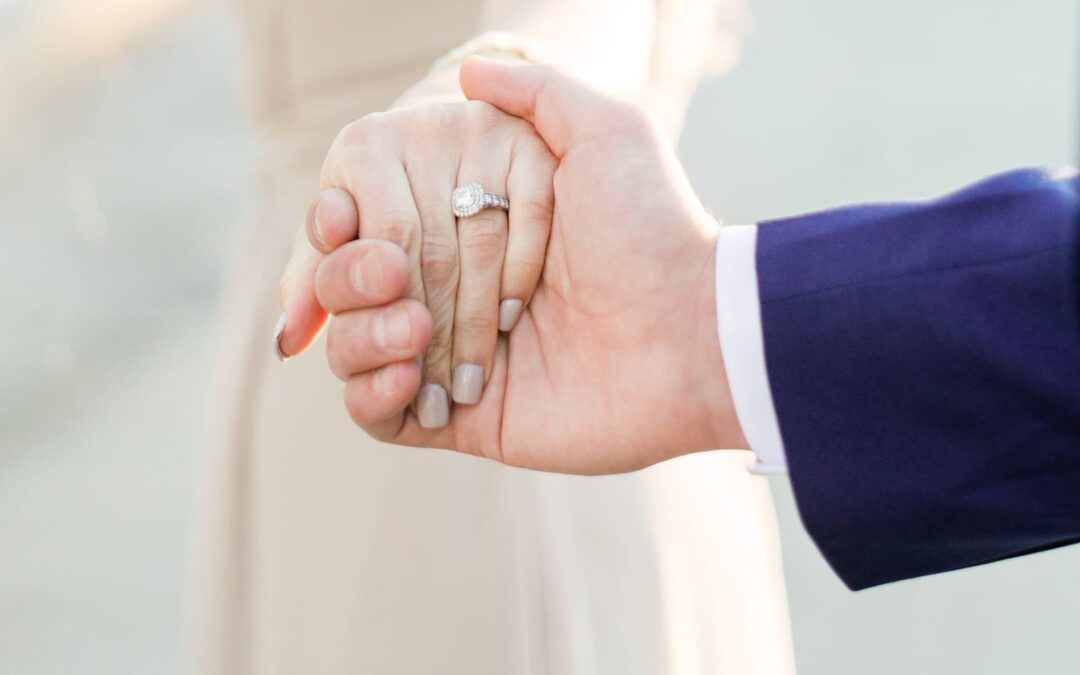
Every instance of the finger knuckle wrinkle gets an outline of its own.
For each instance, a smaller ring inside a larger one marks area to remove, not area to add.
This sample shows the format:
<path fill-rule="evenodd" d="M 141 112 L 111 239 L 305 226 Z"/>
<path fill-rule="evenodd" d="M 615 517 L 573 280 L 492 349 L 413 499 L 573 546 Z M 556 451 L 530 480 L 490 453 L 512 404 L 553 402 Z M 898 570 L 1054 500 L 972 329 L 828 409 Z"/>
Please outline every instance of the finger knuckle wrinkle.
<path fill-rule="evenodd" d="M 530 279 L 534 280 L 540 278 L 542 274 L 544 266 L 544 262 L 542 258 L 543 251 L 530 251 L 537 258 L 522 258 L 508 261 L 507 267 L 513 278 L 521 280 Z"/>
<path fill-rule="evenodd" d="M 414 245 L 420 227 L 412 215 L 401 211 L 390 211 L 383 214 L 378 220 L 378 237 L 393 242 L 406 251 L 411 250 Z"/>
<path fill-rule="evenodd" d="M 425 285 L 433 294 L 436 289 L 447 287 L 455 283 L 457 272 L 457 265 L 455 261 L 444 259 L 423 259 L 421 263 L 421 270 Z"/>
<path fill-rule="evenodd" d="M 445 287 L 456 283 L 458 270 L 458 263 L 457 252 L 449 242 L 442 238 L 426 238 L 422 246 L 421 255 L 421 271 L 426 287 L 433 286 Z"/>
<path fill-rule="evenodd" d="M 437 330 L 429 343 L 426 353 L 426 361 L 429 366 L 436 369 L 446 364 L 450 357 L 452 345 L 452 336 L 450 330 Z"/>
<path fill-rule="evenodd" d="M 550 228 L 553 217 L 553 200 L 541 197 L 524 197 L 512 202 L 516 217 L 515 222 L 519 224 L 526 224 L 533 227 L 540 225 L 546 229 Z"/>
<path fill-rule="evenodd" d="M 463 254 L 471 263 L 482 265 L 495 263 L 502 255 L 505 248 L 506 240 L 505 226 L 493 218 L 482 218 L 472 223 L 461 234 L 461 245 Z"/>
<path fill-rule="evenodd" d="M 467 338 L 476 339 L 495 334 L 496 330 L 496 325 L 494 319 L 494 314 L 483 313 L 479 312 L 467 312 L 457 318 L 455 328 L 459 333 Z"/>

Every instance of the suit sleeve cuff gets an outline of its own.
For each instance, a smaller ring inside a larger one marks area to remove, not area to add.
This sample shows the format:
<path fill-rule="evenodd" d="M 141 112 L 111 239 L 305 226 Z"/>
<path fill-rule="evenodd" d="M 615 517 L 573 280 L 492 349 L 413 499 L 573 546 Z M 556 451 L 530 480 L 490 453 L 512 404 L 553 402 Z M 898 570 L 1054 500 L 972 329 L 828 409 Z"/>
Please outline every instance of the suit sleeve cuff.
<path fill-rule="evenodd" d="M 717 241 L 716 262 L 716 295 L 718 330 L 725 368 L 737 417 L 756 460 L 750 467 L 750 472 L 761 476 L 787 473 L 785 453 L 767 373 L 761 318 L 756 261 L 757 225 L 722 227 Z"/>

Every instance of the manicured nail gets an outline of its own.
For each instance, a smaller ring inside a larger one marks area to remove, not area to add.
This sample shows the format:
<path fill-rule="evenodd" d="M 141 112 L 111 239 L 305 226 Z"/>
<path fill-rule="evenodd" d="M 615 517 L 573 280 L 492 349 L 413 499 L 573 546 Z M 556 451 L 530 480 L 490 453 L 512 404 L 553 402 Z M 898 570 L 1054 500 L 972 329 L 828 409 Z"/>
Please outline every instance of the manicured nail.
<path fill-rule="evenodd" d="M 417 415 L 420 426 L 426 428 L 440 428 L 448 425 L 449 415 L 449 403 L 445 389 L 441 386 L 434 384 L 424 384 L 417 395 L 416 407 Z"/>
<path fill-rule="evenodd" d="M 523 308 L 523 301 L 519 299 L 505 299 L 501 301 L 499 311 L 499 330 L 503 332 L 508 332 L 512 330 L 519 318 Z"/>
<path fill-rule="evenodd" d="M 382 349 L 389 349 L 400 350 L 408 347 L 411 340 L 411 321 L 407 310 L 402 307 L 392 307 L 382 311 L 375 317 L 372 327 L 372 335 L 375 345 Z"/>
<path fill-rule="evenodd" d="M 484 386 L 484 371 L 482 367 L 475 364 L 463 363 L 454 368 L 452 389 L 454 402 L 468 405 L 473 405 L 479 402 Z"/>
<path fill-rule="evenodd" d="M 366 295 L 380 295 L 384 286 L 382 266 L 377 257 L 369 254 L 358 258 L 353 264 L 351 275 L 352 282 L 357 291 Z"/>
<path fill-rule="evenodd" d="M 282 364 L 291 357 L 282 350 L 281 343 L 281 338 L 286 326 L 286 314 L 282 313 L 275 326 L 273 336 L 274 354 Z"/>
<path fill-rule="evenodd" d="M 309 211 L 308 217 L 311 222 L 311 231 L 314 237 L 318 241 L 321 250 L 325 251 L 327 248 L 321 230 L 319 214 L 320 206 L 324 195 L 320 193 L 312 204 Z"/>

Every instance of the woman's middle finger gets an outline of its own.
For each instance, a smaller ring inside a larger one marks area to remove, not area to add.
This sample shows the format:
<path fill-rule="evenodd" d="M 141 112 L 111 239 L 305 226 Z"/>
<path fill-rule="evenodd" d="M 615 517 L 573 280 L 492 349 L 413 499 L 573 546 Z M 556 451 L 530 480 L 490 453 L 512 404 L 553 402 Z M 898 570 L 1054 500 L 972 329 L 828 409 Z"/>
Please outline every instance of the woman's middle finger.
<path fill-rule="evenodd" d="M 508 221 L 506 210 L 488 207 L 475 214 L 459 217 L 457 221 L 460 265 L 460 276 L 454 322 L 453 357 L 453 400 L 458 404 L 472 405 L 479 402 L 492 365 L 498 333 L 498 319 L 501 277 L 507 242 Z M 506 196 L 506 183 L 510 162 L 510 134 L 504 133 L 506 120 L 500 120 L 501 113 L 487 105 L 469 103 L 470 122 L 466 127 L 462 158 L 457 181 L 458 185 L 478 185 L 477 192 L 486 191 L 501 197 Z"/>

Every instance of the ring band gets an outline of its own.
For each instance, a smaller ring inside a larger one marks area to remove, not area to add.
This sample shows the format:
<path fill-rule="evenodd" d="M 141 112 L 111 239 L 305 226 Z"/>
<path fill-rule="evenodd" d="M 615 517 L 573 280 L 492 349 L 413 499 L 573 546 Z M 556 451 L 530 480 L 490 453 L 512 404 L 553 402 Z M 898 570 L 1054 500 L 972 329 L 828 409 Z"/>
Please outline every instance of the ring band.
<path fill-rule="evenodd" d="M 470 183 L 455 188 L 451 196 L 451 200 L 453 212 L 459 218 L 469 217 L 477 214 L 487 208 L 497 208 L 509 211 L 509 201 L 504 197 L 485 191 L 480 183 Z"/>

